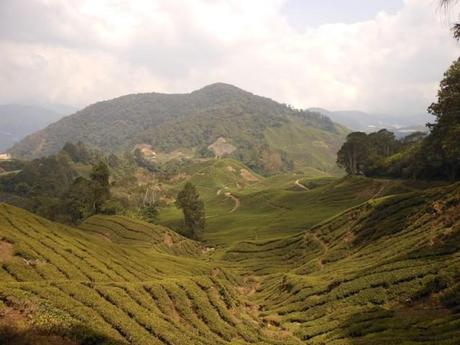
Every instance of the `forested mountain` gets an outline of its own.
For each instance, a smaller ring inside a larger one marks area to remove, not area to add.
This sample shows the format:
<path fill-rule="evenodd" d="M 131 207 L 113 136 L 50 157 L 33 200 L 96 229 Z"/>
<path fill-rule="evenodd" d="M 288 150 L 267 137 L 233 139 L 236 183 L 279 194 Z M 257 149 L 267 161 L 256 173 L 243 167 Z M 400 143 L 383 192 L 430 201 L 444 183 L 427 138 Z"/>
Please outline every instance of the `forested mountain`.
<path fill-rule="evenodd" d="M 9 104 L 7 105 L 0 105 L 0 152 L 4 151 L 20 140 L 24 138 L 25 136 L 43 128 L 49 124 L 60 119 L 63 115 L 62 112 L 58 112 L 37 106 Z"/>
<path fill-rule="evenodd" d="M 35 158 L 56 152 L 68 141 L 75 143 L 81 141 L 90 146 L 106 152 L 120 152 L 133 150 L 136 145 L 147 144 L 157 153 L 168 153 L 179 150 L 191 150 L 193 155 L 202 156 L 220 155 L 218 146 L 224 144 L 223 153 L 238 159 L 260 172 L 274 172 L 296 168 L 312 167 L 326 170 L 334 168 L 335 154 L 343 141 L 347 130 L 337 125 L 325 116 L 313 112 L 296 110 L 269 99 L 257 96 L 230 85 L 220 83 L 208 86 L 188 94 L 161 94 L 157 93 L 133 94 L 94 104 L 49 126 L 45 129 L 31 135 L 13 147 L 10 152 L 15 156 L 22 158 Z"/>

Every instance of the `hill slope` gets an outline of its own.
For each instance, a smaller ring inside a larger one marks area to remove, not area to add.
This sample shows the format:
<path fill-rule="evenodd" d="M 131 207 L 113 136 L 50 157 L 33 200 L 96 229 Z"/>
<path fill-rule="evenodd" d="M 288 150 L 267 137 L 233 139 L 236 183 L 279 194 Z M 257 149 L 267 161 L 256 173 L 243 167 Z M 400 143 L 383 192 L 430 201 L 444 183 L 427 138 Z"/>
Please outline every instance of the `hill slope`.
<path fill-rule="evenodd" d="M 333 344 L 381 344 L 385 343 L 455 345 L 460 335 L 460 212 L 460 185 L 449 186 L 374 198 L 294 236 L 261 241 L 245 241 L 213 251 L 159 226 L 134 221 L 123 217 L 101 216 L 91 218 L 78 229 L 55 224 L 12 206 L 0 205 L 0 341 L 9 345 L 33 340 L 34 344 L 169 344 Z"/>
<path fill-rule="evenodd" d="M 63 115 L 53 111 L 36 106 L 31 106 L 10 104 L 8 105 L 0 105 L 0 152 L 2 152 L 9 148 L 14 144 L 25 137 L 25 136 L 43 128 L 51 123 L 60 119 Z"/>
<path fill-rule="evenodd" d="M 376 345 L 391 343 L 456 345 L 460 336 L 460 184 L 421 190 L 410 190 L 389 182 L 376 181 L 373 196 L 338 214 L 292 236 L 255 241 L 246 240 L 212 250 L 161 227 L 114 216 L 99 216 L 88 219 L 79 229 L 56 224 L 12 206 L 0 204 L 0 342 L 7 344 L 33 343 L 38 344 L 135 344 L 163 344 L 172 345 L 195 344 L 289 344 Z M 336 194 L 337 198 L 350 188 L 352 193 L 370 179 L 353 181 L 339 180 L 318 189 L 318 193 L 297 188 L 297 192 L 279 195 L 283 205 L 291 199 L 307 208 L 319 195 Z M 238 212 L 230 213 L 223 227 L 232 228 L 241 217 Z M 214 183 L 233 183 L 233 177 L 214 175 Z M 247 187 L 257 189 L 259 184 L 269 185 L 269 179 L 261 179 Z M 262 215 L 254 213 L 254 218 L 269 217 L 274 210 L 266 209 Z M 301 199 L 313 192 L 313 199 Z"/>
<path fill-rule="evenodd" d="M 452 186 L 383 197 L 353 208 L 301 234 L 283 240 L 258 242 L 243 242 L 227 251 L 224 258 L 252 273 L 252 279 L 259 283 L 255 300 L 261 307 L 261 317 L 266 317 L 307 344 L 356 344 L 369 345 L 392 344 L 457 344 L 460 334 L 460 184 Z"/>
<path fill-rule="evenodd" d="M 98 217 L 90 219 L 79 230 L 55 224 L 11 206 L 0 205 L 0 342 L 4 344 L 107 344 L 116 345 L 135 344 L 139 345 L 160 344 L 178 345 L 189 344 L 228 344 L 233 343 L 296 344 L 295 340 L 282 342 L 261 331 L 265 327 L 253 314 L 244 297 L 238 294 L 237 286 L 244 283 L 239 277 L 220 267 L 219 263 L 211 263 L 205 248 L 164 228 L 137 222 L 121 217 Z"/>
<path fill-rule="evenodd" d="M 193 149 L 198 155 L 205 155 L 220 154 L 215 148 L 220 146 L 227 153 L 259 171 L 274 172 L 289 168 L 302 168 L 307 166 L 323 169 L 335 169 L 335 154 L 343 141 L 346 130 L 335 124 L 326 117 L 315 113 L 295 110 L 269 99 L 257 96 L 230 85 L 222 84 L 214 84 L 189 94 L 178 94 L 172 95 L 155 93 L 130 95 L 94 104 L 51 125 L 47 128 L 28 137 L 13 147 L 10 152 L 17 157 L 32 158 L 50 154 L 60 149 L 66 141 L 76 142 L 80 141 L 107 152 L 119 152 L 133 149 L 137 144 L 150 144 L 156 152 L 168 152 Z"/>

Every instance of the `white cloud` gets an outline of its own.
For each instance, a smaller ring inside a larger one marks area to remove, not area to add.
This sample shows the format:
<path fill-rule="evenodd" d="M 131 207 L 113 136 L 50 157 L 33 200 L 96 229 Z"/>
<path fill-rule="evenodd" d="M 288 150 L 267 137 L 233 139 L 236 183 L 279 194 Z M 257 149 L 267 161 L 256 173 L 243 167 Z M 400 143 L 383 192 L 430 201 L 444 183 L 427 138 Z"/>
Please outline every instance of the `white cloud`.
<path fill-rule="evenodd" d="M 54 102 L 82 105 L 132 92 L 186 92 L 216 81 L 229 82 L 250 91 L 301 107 L 320 106 L 335 109 L 359 109 L 376 112 L 407 113 L 423 112 L 434 98 L 442 73 L 458 55 L 458 48 L 451 36 L 448 25 L 432 0 L 406 0 L 403 10 L 393 15 L 382 12 L 373 19 L 362 23 L 325 25 L 315 28 L 306 26 L 303 31 L 296 30 L 282 14 L 283 0 L 89 0 L 85 1 L 59 0 L 3 0 L 0 6 L 0 102 L 29 101 Z"/>

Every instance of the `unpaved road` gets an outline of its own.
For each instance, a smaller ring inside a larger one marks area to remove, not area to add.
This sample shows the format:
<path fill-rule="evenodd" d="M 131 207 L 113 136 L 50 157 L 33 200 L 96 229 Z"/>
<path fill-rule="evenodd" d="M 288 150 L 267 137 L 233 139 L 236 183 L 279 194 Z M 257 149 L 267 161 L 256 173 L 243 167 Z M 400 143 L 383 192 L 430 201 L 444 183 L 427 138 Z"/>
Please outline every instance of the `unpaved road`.
<path fill-rule="evenodd" d="M 232 199 L 235 203 L 234 207 L 233 208 L 229 213 L 232 213 L 236 211 L 240 206 L 240 200 L 232 194 L 228 192 L 224 194 L 226 195 L 225 196 Z"/>
<path fill-rule="evenodd" d="M 298 178 L 295 182 L 295 185 L 304 190 L 309 191 L 309 188 L 308 188 L 304 185 L 299 182 L 300 181 Z"/>

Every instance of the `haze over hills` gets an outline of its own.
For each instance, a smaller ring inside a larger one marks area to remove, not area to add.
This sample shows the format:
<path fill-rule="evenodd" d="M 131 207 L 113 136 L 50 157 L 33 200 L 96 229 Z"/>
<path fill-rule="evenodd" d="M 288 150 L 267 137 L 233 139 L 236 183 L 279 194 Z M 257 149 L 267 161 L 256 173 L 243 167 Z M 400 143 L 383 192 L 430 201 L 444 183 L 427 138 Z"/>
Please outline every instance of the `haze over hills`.
<path fill-rule="evenodd" d="M 331 111 L 321 108 L 309 108 L 308 110 L 323 114 L 329 117 L 334 121 L 346 127 L 357 131 L 374 132 L 384 128 L 394 132 L 398 135 L 402 135 L 416 131 L 428 131 L 426 124 L 434 121 L 434 117 L 428 114 L 408 115 L 400 116 L 385 114 L 373 114 L 360 111 Z"/>
<path fill-rule="evenodd" d="M 56 110 L 50 110 L 51 107 L 47 108 L 34 105 L 28 105 L 9 104 L 5 105 L 0 105 L 0 152 L 4 151 L 20 140 L 24 138 L 25 136 L 43 128 L 51 123 L 56 121 L 63 117 L 66 113 L 71 112 L 72 107 L 57 106 L 52 108 Z"/>
<path fill-rule="evenodd" d="M 238 159 L 258 171 L 265 172 L 274 172 L 295 168 L 312 167 L 325 170 L 335 169 L 335 154 L 342 143 L 347 132 L 345 128 L 334 123 L 327 117 L 313 112 L 296 110 L 267 98 L 261 97 L 227 84 L 217 83 L 187 94 L 161 94 L 157 93 L 133 94 L 94 104 L 53 124 L 46 128 L 29 136 L 13 147 L 10 151 L 14 156 L 22 158 L 33 158 L 56 153 L 67 141 L 74 142 L 82 141 L 88 145 L 106 152 L 121 152 L 131 150 L 137 145 L 142 144 L 151 145 L 153 150 L 160 153 L 170 153 L 176 151 L 186 152 L 193 156 L 208 156 L 226 154 Z"/>

